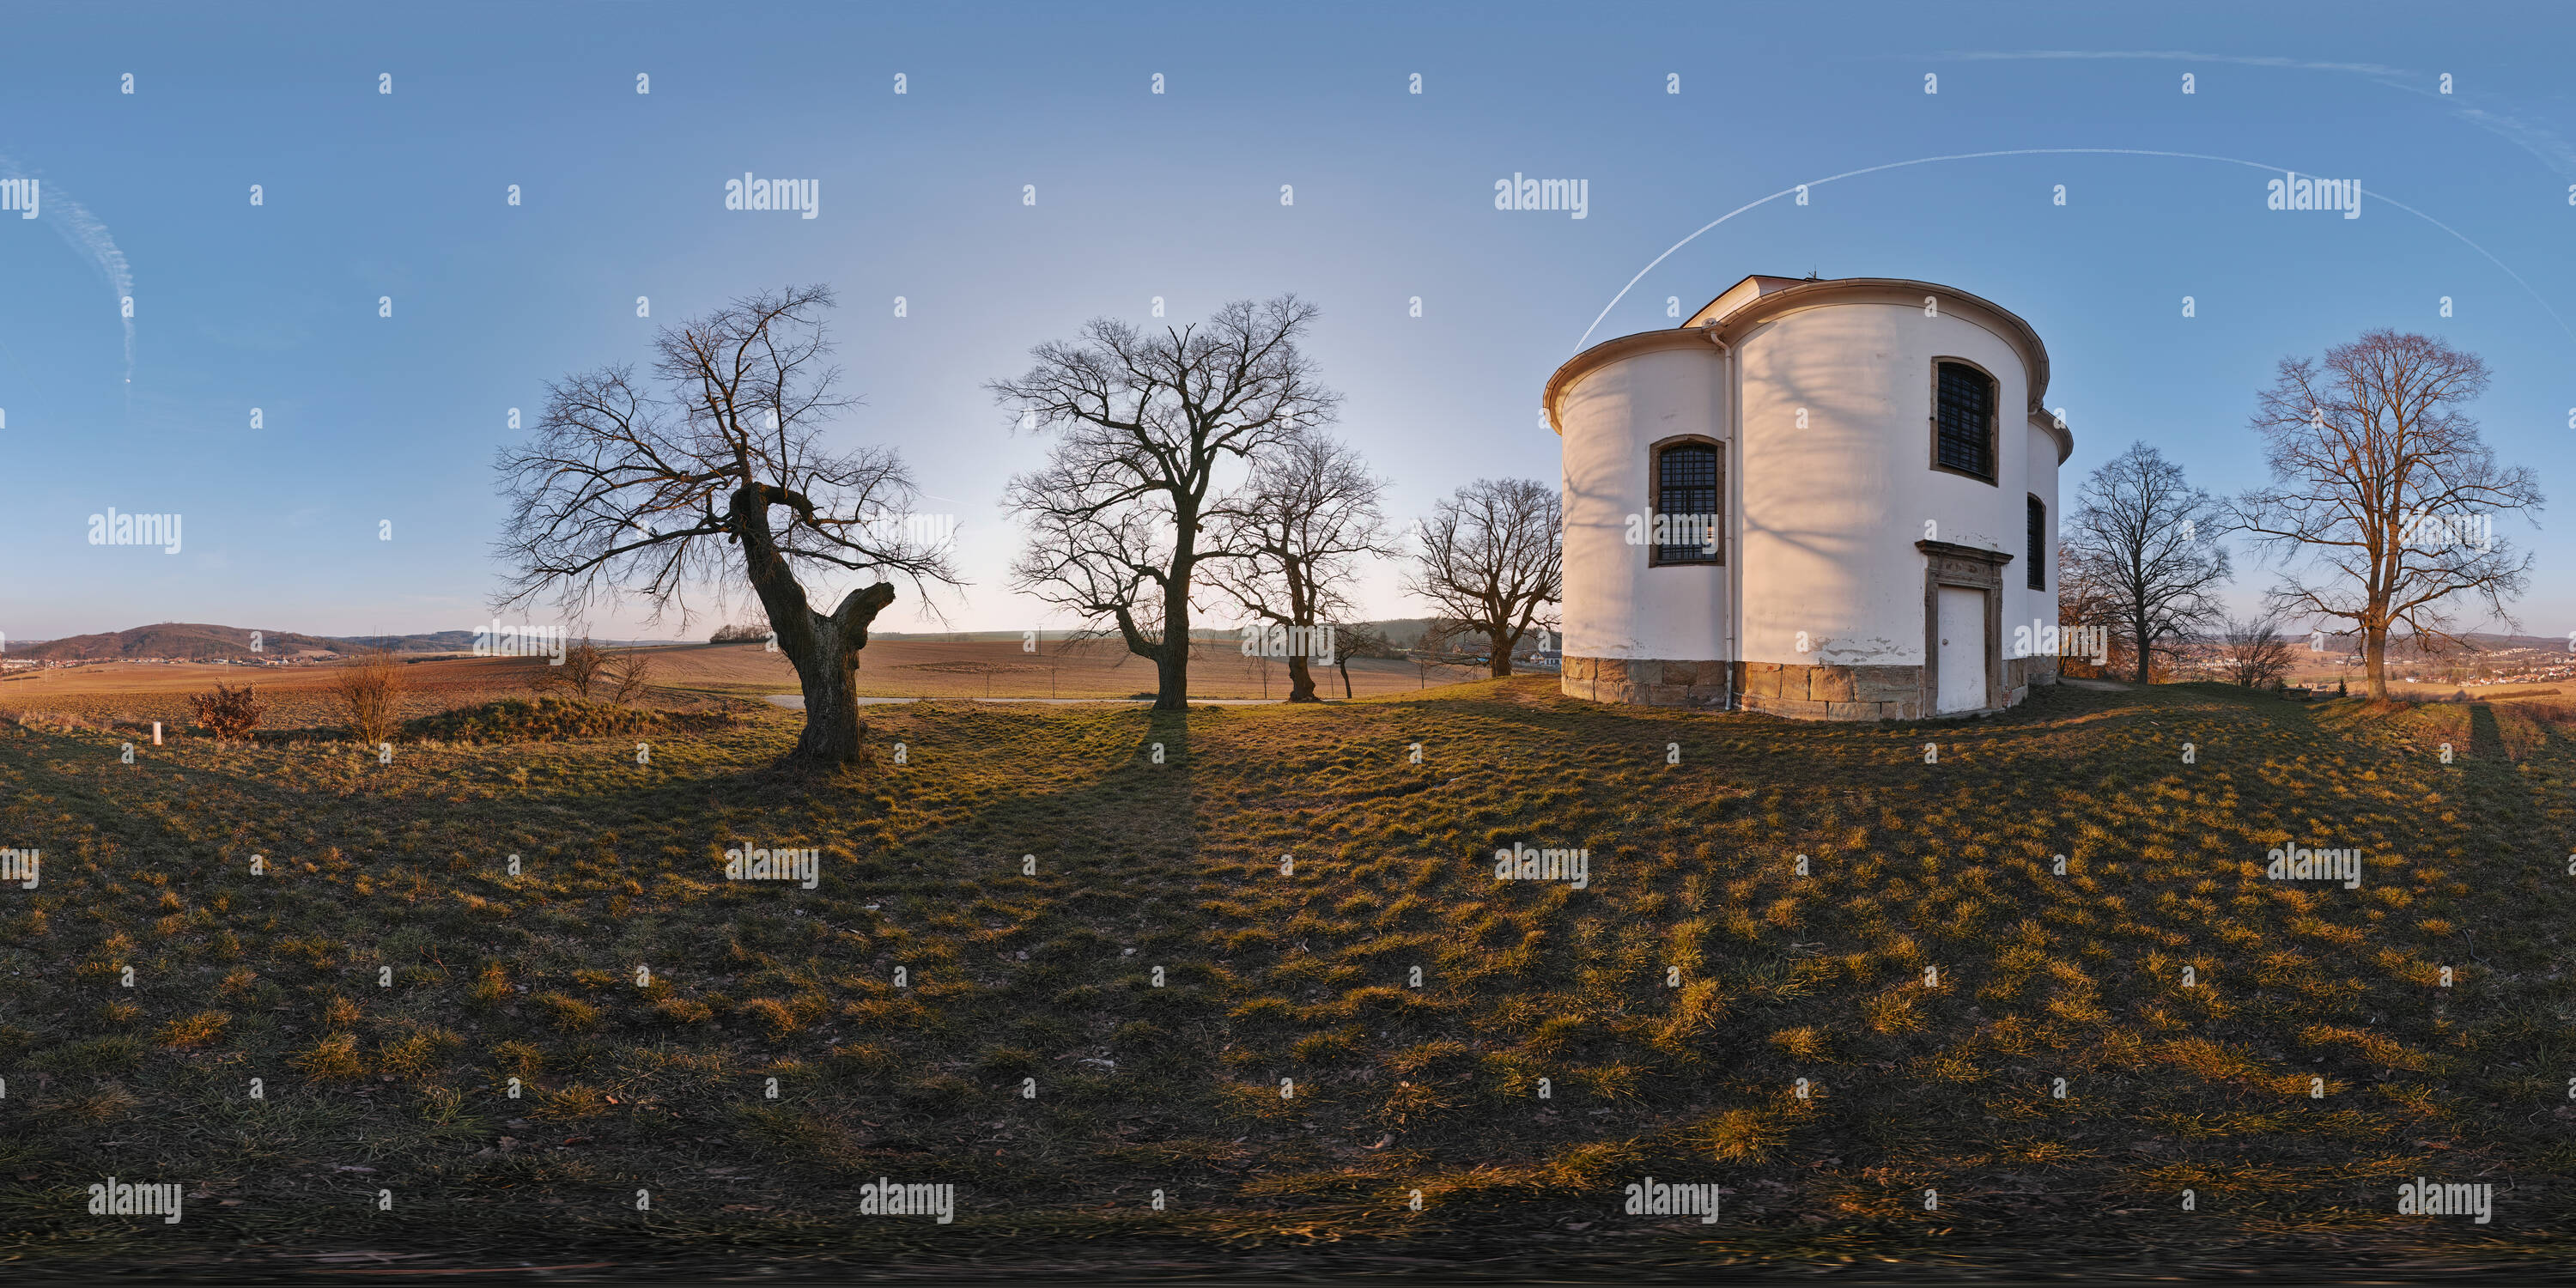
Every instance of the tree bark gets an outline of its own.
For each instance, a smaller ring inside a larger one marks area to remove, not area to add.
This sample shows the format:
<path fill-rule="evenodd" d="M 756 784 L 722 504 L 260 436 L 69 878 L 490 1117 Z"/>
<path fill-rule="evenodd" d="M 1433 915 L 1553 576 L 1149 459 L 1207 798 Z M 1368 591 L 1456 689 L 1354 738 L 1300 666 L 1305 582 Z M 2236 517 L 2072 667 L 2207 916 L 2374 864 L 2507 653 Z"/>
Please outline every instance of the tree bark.
<path fill-rule="evenodd" d="M 2385 666 L 2385 648 L 2386 638 L 2384 628 L 2376 630 L 2364 627 L 2364 657 L 2369 698 L 2375 702 L 2387 701 L 2388 693 Z"/>
<path fill-rule="evenodd" d="M 870 622 L 895 597 L 892 585 L 880 583 L 851 592 L 831 618 L 814 615 L 813 647 L 806 656 L 789 658 L 796 665 L 805 697 L 806 723 L 793 753 L 797 759 L 826 764 L 850 764 L 866 759 L 866 724 L 859 718 L 855 690 L 855 674 Z"/>
<path fill-rule="evenodd" d="M 1287 702 L 1320 702 L 1315 692 L 1315 683 L 1306 654 L 1292 651 L 1287 659 L 1288 668 L 1292 689 Z"/>
<path fill-rule="evenodd" d="M 1187 673 L 1191 645 L 1190 628 L 1190 586 L 1195 568 L 1195 538 L 1198 526 L 1195 505 L 1184 502 L 1175 522 L 1175 553 L 1165 591 L 1161 648 L 1157 657 L 1158 688 L 1154 711 L 1185 711 L 1187 707 Z"/>
<path fill-rule="evenodd" d="M 1489 664 L 1491 677 L 1498 678 L 1511 676 L 1510 637 L 1503 631 L 1498 629 L 1489 633 Z"/>
<path fill-rule="evenodd" d="M 1189 647 L 1185 607 L 1182 611 L 1183 624 L 1178 635 L 1167 625 L 1163 639 L 1155 657 L 1158 680 L 1157 696 L 1153 709 L 1169 711 L 1186 710 L 1187 667 Z"/>

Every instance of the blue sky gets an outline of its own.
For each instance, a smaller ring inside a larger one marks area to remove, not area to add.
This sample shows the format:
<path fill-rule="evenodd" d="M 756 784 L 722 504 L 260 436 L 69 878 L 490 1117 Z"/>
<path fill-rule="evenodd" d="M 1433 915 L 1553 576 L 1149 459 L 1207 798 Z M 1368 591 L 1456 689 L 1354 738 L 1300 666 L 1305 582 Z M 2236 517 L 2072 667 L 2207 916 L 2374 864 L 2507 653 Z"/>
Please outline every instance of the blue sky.
<path fill-rule="evenodd" d="M 1324 309 L 1310 348 L 1400 521 L 1475 476 L 1558 477 L 1557 440 L 1538 424 L 1539 389 L 1638 270 L 1721 214 L 1795 184 L 1926 157 L 2028 152 L 1878 169 L 1740 214 L 1663 260 L 1600 323 L 1593 340 L 1667 324 L 1747 273 L 1919 277 L 1987 296 L 2035 324 L 2079 444 L 2065 486 L 2136 438 L 2155 442 L 2214 492 L 2260 477 L 2248 416 L 2275 363 L 2386 325 L 2438 335 L 2486 357 L 2496 380 L 2475 411 L 2503 459 L 2533 466 L 2561 507 L 2576 499 L 2575 114 L 2563 68 L 2576 17 L 2553 6 L 2161 5 L 2151 15 L 2054 5 L 1668 6 L 673 6 L 13 5 L 0 99 L 0 171 L 41 179 L 41 217 L 0 216 L 0 631 L 19 641 L 178 619 L 327 633 L 460 629 L 487 620 L 501 510 L 489 465 L 514 405 L 533 418 L 549 378 L 645 355 L 652 329 L 764 286 L 827 281 L 849 387 L 867 401 L 836 432 L 900 449 L 936 510 L 957 515 L 965 587 L 942 601 L 960 629 L 1064 625 L 1009 590 L 1004 481 L 1043 455 L 980 388 L 1092 316 L 1198 318 L 1226 299 L 1296 291 Z M 2087 151 L 2193 153 L 2359 181 L 2374 196 L 2360 219 L 2264 210 L 2265 171 L 2229 162 Z M 2576 586 L 2563 516 L 2498 530 L 2539 554 L 2526 629 L 2576 630 Z M 818 218 L 724 211 L 723 180 L 743 173 L 819 180 Z M 182 553 L 87 544 L 88 516 L 107 509 L 184 514 Z M 1588 180 L 1589 216 L 1493 210 L 1493 181 L 1517 173 Z M 1418 615 L 1387 567 L 1363 585 L 1376 614 Z M 652 634 L 632 611 L 592 616 L 601 634 Z M 131 275 L 129 346 L 107 242 Z M 879 626 L 922 630 L 907 596 Z M 2247 595 L 2270 574 L 2242 560 Z"/>

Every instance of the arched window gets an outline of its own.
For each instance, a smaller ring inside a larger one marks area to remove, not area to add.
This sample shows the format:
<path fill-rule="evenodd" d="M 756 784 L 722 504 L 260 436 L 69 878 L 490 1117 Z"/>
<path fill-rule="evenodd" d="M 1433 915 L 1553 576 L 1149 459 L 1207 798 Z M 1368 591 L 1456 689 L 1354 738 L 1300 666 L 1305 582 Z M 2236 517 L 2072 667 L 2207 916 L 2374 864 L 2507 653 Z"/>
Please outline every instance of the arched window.
<path fill-rule="evenodd" d="M 1995 480 L 1994 423 L 1997 389 L 1991 376 L 1968 363 L 1943 361 L 1936 367 L 1933 468 L 1963 474 L 1991 483 Z"/>
<path fill-rule="evenodd" d="M 2034 495 L 2027 495 L 2026 503 L 2027 588 L 2034 590 L 2045 590 L 2047 586 L 2046 569 L 2048 529 L 2047 508 L 2044 502 Z"/>
<path fill-rule="evenodd" d="M 1654 530 L 1647 535 L 1653 564 L 1723 564 L 1723 467 L 1719 445 L 1708 441 L 1688 440 L 1661 445 L 1654 453 Z"/>

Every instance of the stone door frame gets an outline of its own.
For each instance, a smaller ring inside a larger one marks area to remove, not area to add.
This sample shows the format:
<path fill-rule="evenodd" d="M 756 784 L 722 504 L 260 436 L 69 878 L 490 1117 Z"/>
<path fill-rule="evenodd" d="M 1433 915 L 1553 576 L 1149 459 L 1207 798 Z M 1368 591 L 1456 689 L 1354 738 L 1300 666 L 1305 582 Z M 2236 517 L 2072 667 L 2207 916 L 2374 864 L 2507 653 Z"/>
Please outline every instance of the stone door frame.
<path fill-rule="evenodd" d="M 1933 540 L 1920 540 L 1914 544 L 1926 557 L 1924 596 L 1924 663 L 1921 673 L 1920 708 L 1927 717 L 1941 714 L 1962 715 L 1966 712 L 1939 713 L 1939 589 L 1946 586 L 1984 591 L 1986 647 L 1985 698 L 1980 710 L 1997 710 L 2002 704 L 2004 669 L 2000 639 L 2003 567 L 2014 559 L 2012 554 Z"/>

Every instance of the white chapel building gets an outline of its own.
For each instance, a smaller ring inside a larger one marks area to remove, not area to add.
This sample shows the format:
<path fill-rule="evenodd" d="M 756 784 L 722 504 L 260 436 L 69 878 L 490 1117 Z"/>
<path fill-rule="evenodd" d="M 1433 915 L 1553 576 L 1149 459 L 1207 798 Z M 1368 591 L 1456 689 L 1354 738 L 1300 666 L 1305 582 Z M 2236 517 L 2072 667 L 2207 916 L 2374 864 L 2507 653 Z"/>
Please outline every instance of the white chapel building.
<path fill-rule="evenodd" d="M 1653 705 L 1734 707 L 1805 719 L 1908 719 L 2001 710 L 2057 678 L 2054 656 L 2014 656 L 2057 622 L 2056 537 L 2059 468 L 2072 452 L 2072 433 L 2044 407 L 2049 359 L 2032 327 L 1999 305 L 1951 288 L 1895 278 L 1806 279 L 1747 276 L 1677 328 L 1612 338 L 1569 359 L 1547 382 L 1544 404 L 1563 451 L 1563 692 L 1592 700 Z"/>

